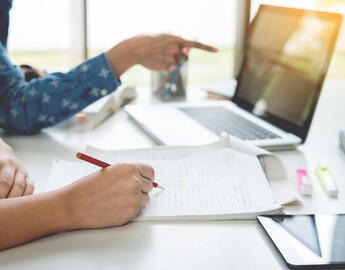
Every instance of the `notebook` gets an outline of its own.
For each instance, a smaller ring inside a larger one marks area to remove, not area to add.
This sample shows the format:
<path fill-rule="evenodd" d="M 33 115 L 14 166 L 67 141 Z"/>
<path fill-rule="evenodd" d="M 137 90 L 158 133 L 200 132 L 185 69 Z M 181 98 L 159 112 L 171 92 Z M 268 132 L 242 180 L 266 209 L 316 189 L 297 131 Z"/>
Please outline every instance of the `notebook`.
<path fill-rule="evenodd" d="M 150 194 L 150 202 L 140 213 L 136 220 L 213 220 L 236 219 L 250 219 L 262 214 L 280 213 L 283 207 L 277 201 L 273 193 L 267 177 L 274 178 L 283 173 L 282 167 L 267 159 L 270 155 L 264 150 L 260 150 L 262 159 L 258 157 L 255 147 L 238 144 L 237 139 L 231 141 L 228 137 L 210 145 L 195 147 L 157 147 L 149 149 L 110 151 L 105 151 L 91 147 L 87 148 L 86 153 L 110 163 L 125 162 L 137 162 L 150 164 L 155 170 L 156 180 L 160 185 L 164 186 L 166 190 L 154 189 Z M 80 161 L 68 161 L 57 158 L 54 162 L 51 174 L 46 190 L 53 190 L 64 186 L 92 172 L 99 170 L 96 166 Z M 270 167 L 270 175 L 264 172 Z M 240 145 L 243 151 L 238 150 Z M 271 173 L 275 167 L 275 172 Z"/>

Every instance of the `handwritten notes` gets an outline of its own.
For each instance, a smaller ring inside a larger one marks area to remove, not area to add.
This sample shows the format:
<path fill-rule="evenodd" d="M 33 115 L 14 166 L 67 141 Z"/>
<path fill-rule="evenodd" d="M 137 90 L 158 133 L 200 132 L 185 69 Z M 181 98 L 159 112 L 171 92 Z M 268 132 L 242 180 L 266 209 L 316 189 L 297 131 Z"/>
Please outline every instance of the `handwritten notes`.
<path fill-rule="evenodd" d="M 280 211 L 280 205 L 275 203 L 272 193 L 262 168 L 256 156 L 246 154 L 227 148 L 211 149 L 194 149 L 192 152 L 176 150 L 169 153 L 162 151 L 153 150 L 139 153 L 133 150 L 129 151 L 121 151 L 121 156 L 115 152 L 99 152 L 95 155 L 99 158 L 106 157 L 106 161 L 111 163 L 124 162 L 137 162 L 149 164 L 155 169 L 156 181 L 161 185 L 165 187 L 164 191 L 156 189 L 150 194 L 150 202 L 137 219 L 142 220 L 173 219 L 218 219 L 245 218 L 253 217 L 259 213 Z M 47 189 L 49 190 L 58 188 L 70 183 L 100 168 L 80 162 L 71 162 L 57 159 L 54 164 L 50 180 Z M 96 154 L 94 149 L 92 155 Z"/>

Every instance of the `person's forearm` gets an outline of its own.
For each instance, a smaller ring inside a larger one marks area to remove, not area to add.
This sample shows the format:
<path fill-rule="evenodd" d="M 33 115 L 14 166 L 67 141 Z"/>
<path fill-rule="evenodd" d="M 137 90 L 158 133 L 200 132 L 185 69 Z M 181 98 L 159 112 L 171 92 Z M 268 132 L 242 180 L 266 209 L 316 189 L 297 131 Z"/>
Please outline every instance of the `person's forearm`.
<path fill-rule="evenodd" d="M 106 53 L 107 56 L 112 67 L 113 71 L 117 77 L 119 77 L 126 71 L 130 68 L 138 63 L 136 55 L 137 53 L 138 45 L 140 45 L 135 42 L 135 38 L 130 38 L 132 39 L 125 40 L 115 46 L 107 52 Z"/>
<path fill-rule="evenodd" d="M 64 231 L 72 229 L 71 221 L 65 199 L 63 197 L 64 195 L 63 190 L 59 190 L 50 192 L 15 198 L 0 200 L 0 250 L 14 246 L 34 239 L 46 235 L 60 231 Z"/>

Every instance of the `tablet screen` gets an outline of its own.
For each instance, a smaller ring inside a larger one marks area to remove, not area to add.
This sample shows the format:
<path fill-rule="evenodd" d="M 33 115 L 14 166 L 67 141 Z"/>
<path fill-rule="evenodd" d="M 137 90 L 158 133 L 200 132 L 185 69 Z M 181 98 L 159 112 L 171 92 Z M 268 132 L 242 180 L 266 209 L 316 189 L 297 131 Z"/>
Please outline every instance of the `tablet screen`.
<path fill-rule="evenodd" d="M 258 217 L 258 220 L 268 235 L 287 263 L 292 266 L 328 266 L 332 265 L 345 266 L 345 214 L 336 215 L 320 214 L 318 215 L 285 215 L 263 216 Z"/>

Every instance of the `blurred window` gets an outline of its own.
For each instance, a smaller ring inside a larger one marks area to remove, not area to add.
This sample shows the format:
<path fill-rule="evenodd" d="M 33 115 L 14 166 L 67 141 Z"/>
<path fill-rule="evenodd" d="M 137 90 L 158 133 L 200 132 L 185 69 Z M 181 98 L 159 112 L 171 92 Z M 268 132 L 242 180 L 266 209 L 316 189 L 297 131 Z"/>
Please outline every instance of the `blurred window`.
<path fill-rule="evenodd" d="M 11 58 L 14 64 L 28 64 L 38 68 L 49 69 L 47 70 L 64 69 L 72 65 L 70 51 L 70 27 L 71 23 L 70 18 L 70 0 L 18 0 L 14 0 L 12 8 L 10 12 L 10 25 L 8 45 L 8 50 Z"/>
<path fill-rule="evenodd" d="M 120 1 L 106 0 L 87 0 L 88 56 L 91 57 L 107 50 L 119 42 L 134 35 L 164 33 L 169 33 L 217 46 L 221 50 L 215 54 L 197 50 L 191 50 L 188 68 L 188 83 L 199 84 L 229 79 L 233 76 L 233 64 L 236 26 L 236 0 L 209 0 L 189 1 L 177 0 L 170 2 L 155 0 L 147 0 L 143 1 L 135 0 Z M 15 0 L 11 11 L 10 22 L 10 32 L 8 46 L 10 57 L 15 64 L 27 64 L 50 71 L 60 70 L 64 71 L 77 64 L 82 60 L 75 58 L 75 50 L 84 47 L 77 44 L 81 39 L 76 42 L 72 31 L 78 31 L 77 23 L 82 26 L 81 17 L 76 15 L 79 9 L 75 2 L 85 0 Z M 288 1 L 280 0 L 251 0 L 251 17 L 255 16 L 259 4 L 267 4 L 339 12 L 345 15 L 345 0 L 292 0 Z M 332 77 L 345 77 L 345 28 L 343 24 L 335 52 L 328 75 Z M 126 72 L 122 78 L 123 84 L 140 85 L 147 85 L 150 81 L 150 72 L 139 65 Z"/>
<path fill-rule="evenodd" d="M 116 43 L 133 36 L 143 34 L 169 33 L 181 36 L 188 39 L 194 39 L 217 47 L 221 50 L 216 54 L 196 50 L 192 50 L 189 57 L 188 72 L 188 82 L 193 84 L 210 82 L 228 79 L 232 77 L 233 63 L 233 51 L 235 40 L 236 0 L 205 0 L 193 1 L 177 0 L 173 1 L 149 0 L 142 1 L 136 0 L 117 1 L 109 0 L 88 0 L 87 4 L 88 16 L 88 38 L 89 56 L 93 56 L 112 47 Z M 137 85 L 150 84 L 150 73 L 142 67 L 137 66 L 126 72 L 122 78 L 123 83 Z"/>

